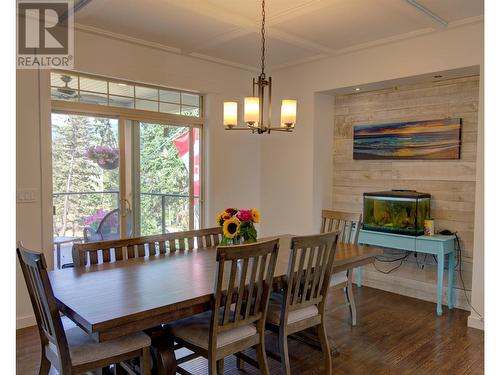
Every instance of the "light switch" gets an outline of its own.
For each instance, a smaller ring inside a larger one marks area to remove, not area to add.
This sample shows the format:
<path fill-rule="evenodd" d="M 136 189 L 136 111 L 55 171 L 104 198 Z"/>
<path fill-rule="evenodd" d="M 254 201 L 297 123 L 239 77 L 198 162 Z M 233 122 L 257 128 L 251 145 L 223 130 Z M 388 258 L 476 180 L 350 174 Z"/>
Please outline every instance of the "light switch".
<path fill-rule="evenodd" d="M 19 203 L 30 203 L 35 202 L 39 199 L 38 198 L 36 189 L 24 189 L 20 190 L 17 190 L 16 195 L 16 202 Z"/>

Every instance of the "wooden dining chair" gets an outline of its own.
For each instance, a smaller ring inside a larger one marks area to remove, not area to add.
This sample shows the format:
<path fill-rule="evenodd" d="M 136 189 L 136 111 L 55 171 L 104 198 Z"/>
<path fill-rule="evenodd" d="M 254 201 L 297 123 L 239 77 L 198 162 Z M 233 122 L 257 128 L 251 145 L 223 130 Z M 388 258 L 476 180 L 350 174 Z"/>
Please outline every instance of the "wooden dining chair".
<path fill-rule="evenodd" d="M 273 330 L 279 332 L 280 359 L 282 366 L 282 373 L 287 375 L 291 373 L 289 360 L 287 336 L 316 326 L 324 358 L 325 374 L 332 374 L 332 359 L 325 324 L 325 304 L 329 286 L 329 282 L 332 271 L 337 239 L 339 231 L 316 235 L 297 237 L 292 237 L 290 255 L 287 276 L 283 291 L 278 299 L 271 299 L 267 316 L 267 326 Z"/>
<path fill-rule="evenodd" d="M 169 345 L 173 345 L 173 341 L 195 353 L 177 360 L 177 371 L 181 374 L 190 374 L 179 365 L 201 355 L 208 359 L 209 375 L 221 374 L 223 370 L 223 361 L 225 357 L 255 346 L 257 350 L 258 366 L 262 374 L 268 375 L 269 371 L 266 358 L 264 341 L 265 321 L 277 258 L 279 245 L 279 239 L 243 245 L 217 247 L 217 267 L 215 287 L 211 311 L 196 315 L 167 325 L 167 333 L 170 341 Z"/>
<path fill-rule="evenodd" d="M 73 260 L 75 267 L 104 263 L 128 259 L 138 258 L 153 255 L 192 250 L 198 248 L 218 246 L 222 238 L 222 227 L 204 228 L 203 229 L 168 233 L 164 234 L 138 237 L 115 240 L 86 243 L 75 243 L 72 250 Z"/>
<path fill-rule="evenodd" d="M 338 243 L 357 244 L 359 235 L 361 218 L 361 214 L 357 213 L 346 212 L 326 210 L 322 210 L 322 216 L 321 233 L 337 230 L 339 231 Z M 351 325 L 354 326 L 357 324 L 357 315 L 352 286 L 353 269 L 349 269 L 345 272 L 332 275 L 331 285 L 336 289 L 344 288 L 345 297 L 345 303 L 338 307 L 349 307 L 351 321 Z"/>
<path fill-rule="evenodd" d="M 131 334 L 117 339 L 100 343 L 95 342 L 88 334 L 71 322 L 68 318 L 60 316 L 47 272 L 45 259 L 43 254 L 26 249 L 19 242 L 17 253 L 33 307 L 40 335 L 42 356 L 39 374 L 48 375 L 52 364 L 60 375 L 79 374 L 92 370 L 108 367 L 113 364 L 118 367 L 120 362 L 139 357 L 141 364 L 141 374 L 150 375 L 150 350 L 151 340 L 146 334 L 142 333 Z"/>

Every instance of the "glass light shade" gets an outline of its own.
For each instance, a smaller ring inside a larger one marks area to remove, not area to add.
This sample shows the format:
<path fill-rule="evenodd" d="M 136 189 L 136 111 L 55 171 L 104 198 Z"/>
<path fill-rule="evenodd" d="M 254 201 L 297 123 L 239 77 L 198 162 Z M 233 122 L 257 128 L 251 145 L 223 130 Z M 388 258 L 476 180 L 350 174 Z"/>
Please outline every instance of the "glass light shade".
<path fill-rule="evenodd" d="M 281 111 L 281 127 L 285 127 L 290 128 L 294 127 L 296 123 L 296 116 L 297 102 L 296 100 L 292 100 L 286 99 L 287 100 L 282 100 Z"/>
<path fill-rule="evenodd" d="M 223 122 L 225 127 L 231 128 L 235 126 L 237 126 L 238 121 L 237 120 L 238 113 L 237 102 L 224 102 L 224 120 Z"/>
<path fill-rule="evenodd" d="M 259 121 L 260 109 L 259 97 L 245 97 L 244 100 L 244 119 L 245 123 L 252 125 L 258 125 Z"/>

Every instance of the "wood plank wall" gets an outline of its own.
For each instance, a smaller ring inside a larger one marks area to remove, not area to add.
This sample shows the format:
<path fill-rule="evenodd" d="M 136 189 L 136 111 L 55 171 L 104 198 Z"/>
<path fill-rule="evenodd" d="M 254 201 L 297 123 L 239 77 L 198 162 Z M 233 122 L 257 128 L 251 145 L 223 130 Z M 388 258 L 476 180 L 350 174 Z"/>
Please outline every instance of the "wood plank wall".
<path fill-rule="evenodd" d="M 437 230 L 447 229 L 457 231 L 461 239 L 464 256 L 472 257 L 473 242 L 476 166 L 476 151 L 479 85 L 479 75 L 462 78 L 415 84 L 368 92 L 337 96 L 335 100 L 335 112 L 333 162 L 333 184 L 332 209 L 362 212 L 362 192 L 396 189 L 411 189 L 432 194 L 431 214 L 436 221 L 435 225 Z M 461 156 L 460 160 L 446 161 L 373 161 L 353 160 L 353 125 L 386 123 L 404 121 L 438 119 L 447 117 L 458 117 L 463 118 Z"/>

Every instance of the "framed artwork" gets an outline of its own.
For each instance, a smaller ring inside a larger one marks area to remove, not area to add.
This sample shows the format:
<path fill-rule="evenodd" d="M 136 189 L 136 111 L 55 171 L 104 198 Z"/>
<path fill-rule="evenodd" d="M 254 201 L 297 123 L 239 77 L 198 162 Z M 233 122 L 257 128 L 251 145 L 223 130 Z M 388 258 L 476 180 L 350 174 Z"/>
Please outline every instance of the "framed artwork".
<path fill-rule="evenodd" d="M 460 159 L 461 128 L 462 118 L 447 118 L 445 119 L 366 125 L 358 125 L 353 127 L 353 160 L 400 159 L 427 160 L 447 160 Z"/>

